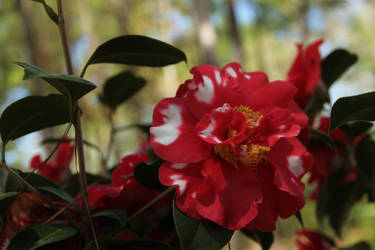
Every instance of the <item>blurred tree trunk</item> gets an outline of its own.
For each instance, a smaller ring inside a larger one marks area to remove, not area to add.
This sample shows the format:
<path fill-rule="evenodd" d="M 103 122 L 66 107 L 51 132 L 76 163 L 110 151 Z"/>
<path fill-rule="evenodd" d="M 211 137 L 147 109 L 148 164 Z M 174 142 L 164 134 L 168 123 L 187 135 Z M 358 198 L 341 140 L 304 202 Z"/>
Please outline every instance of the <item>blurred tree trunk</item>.
<path fill-rule="evenodd" d="M 217 65 L 217 59 L 215 53 L 215 48 L 217 36 L 214 26 L 210 23 L 209 18 L 211 14 L 212 8 L 210 0 L 194 0 L 194 5 L 197 13 L 196 17 L 198 34 L 199 49 L 201 52 L 201 59 L 202 63 L 207 64 L 212 64 Z"/>
<path fill-rule="evenodd" d="M 228 15 L 227 15 L 229 27 L 229 34 L 231 38 L 232 42 L 233 59 L 241 64 L 243 64 L 244 60 L 244 55 L 241 38 L 240 33 L 237 22 L 234 8 L 234 4 L 235 0 L 226 0 L 227 7 L 228 11 Z"/>
<path fill-rule="evenodd" d="M 309 0 L 301 0 L 300 5 L 298 6 L 296 11 L 299 16 L 299 20 L 301 35 L 301 40 L 304 44 L 305 43 L 308 41 L 309 35 L 308 17 L 308 14 L 310 6 Z"/>
<path fill-rule="evenodd" d="M 264 37 L 263 39 L 264 33 L 264 13 L 265 9 L 263 7 L 260 2 L 260 0 L 251 0 L 252 4 L 254 4 L 256 11 L 256 15 L 255 26 L 256 36 L 254 36 L 254 52 L 257 64 L 257 70 L 264 71 L 266 71 L 266 60 L 265 55 L 266 51 L 264 48 Z"/>

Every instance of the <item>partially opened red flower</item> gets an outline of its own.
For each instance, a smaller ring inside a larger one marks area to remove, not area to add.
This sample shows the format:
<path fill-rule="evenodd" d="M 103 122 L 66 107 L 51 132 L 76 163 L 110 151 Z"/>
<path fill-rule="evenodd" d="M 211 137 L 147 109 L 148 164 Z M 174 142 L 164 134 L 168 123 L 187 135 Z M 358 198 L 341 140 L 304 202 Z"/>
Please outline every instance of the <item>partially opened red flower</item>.
<path fill-rule="evenodd" d="M 314 162 L 313 167 L 309 170 L 310 174 L 308 181 L 308 183 L 316 183 L 316 187 L 310 197 L 313 201 L 318 197 L 320 190 L 322 186 L 326 181 L 333 173 L 332 168 L 332 163 L 335 157 L 335 153 L 333 151 L 328 145 L 321 142 L 316 144 L 314 140 L 310 140 L 309 144 L 307 146 L 308 151 L 312 154 L 314 158 Z M 336 143 L 342 144 L 341 147 L 351 144 L 347 136 L 344 131 L 340 128 L 336 128 L 330 135 L 331 139 Z M 330 119 L 329 117 L 320 117 L 314 125 L 317 129 L 328 134 Z M 353 166 L 353 170 L 347 177 L 345 181 L 349 182 L 355 180 L 356 180 L 356 168 L 357 167 Z M 343 153 L 340 147 L 337 147 L 338 152 L 337 159 L 343 158 Z"/>
<path fill-rule="evenodd" d="M 311 230 L 307 229 L 302 229 L 304 230 L 298 230 L 296 233 L 296 242 L 298 249 L 299 250 L 328 250 L 333 249 L 332 244 L 334 244 L 320 234 Z"/>
<path fill-rule="evenodd" d="M 69 167 L 71 161 L 73 156 L 74 148 L 73 144 L 69 142 L 62 142 L 59 147 L 54 162 L 48 162 L 43 165 L 38 167 L 43 162 L 40 155 L 37 155 L 32 158 L 30 164 L 30 169 L 34 169 L 39 167 L 38 171 L 38 174 L 50 179 L 58 184 L 62 184 L 67 180 L 71 173 Z"/>
<path fill-rule="evenodd" d="M 296 102 L 301 108 L 305 108 L 309 101 L 309 100 L 321 78 L 321 56 L 319 51 L 319 47 L 323 42 L 323 40 L 318 40 L 308 45 L 304 50 L 301 43 L 297 43 L 298 53 L 292 65 L 287 74 L 287 82 L 293 84 L 297 89 L 297 93 L 294 98 Z"/>
<path fill-rule="evenodd" d="M 179 88 L 175 97 L 161 100 L 154 109 L 153 122 L 151 129 L 151 145 L 157 155 L 167 161 L 159 169 L 159 179 L 164 185 L 177 187 L 177 206 L 185 213 L 193 218 L 210 220 L 228 229 L 237 229 L 245 227 L 265 231 L 275 230 L 275 223 L 278 216 L 285 218 L 292 215 L 304 206 L 303 190 L 305 185 L 299 180 L 310 167 L 312 159 L 310 155 L 296 137 L 307 124 L 308 118 L 298 107 L 293 100 L 296 90 L 291 84 L 282 81 L 268 82 L 267 76 L 262 72 L 244 73 L 238 63 L 230 63 L 221 70 L 213 65 L 203 65 L 192 68 L 193 79 L 188 80 Z"/>

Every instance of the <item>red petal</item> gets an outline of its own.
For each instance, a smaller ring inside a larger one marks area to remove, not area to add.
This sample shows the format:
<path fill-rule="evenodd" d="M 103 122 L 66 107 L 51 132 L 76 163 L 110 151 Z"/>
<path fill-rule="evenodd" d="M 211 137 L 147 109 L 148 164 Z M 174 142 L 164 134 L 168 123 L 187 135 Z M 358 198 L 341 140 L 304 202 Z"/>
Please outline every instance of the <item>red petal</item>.
<path fill-rule="evenodd" d="M 150 143 L 156 154 L 160 157 L 171 162 L 198 162 L 208 157 L 211 153 L 211 146 L 201 140 L 197 135 L 195 127 L 197 121 L 185 105 L 185 101 L 181 98 L 167 98 L 160 101 L 154 110 L 153 117 L 153 124 L 150 130 L 151 136 Z"/>
<path fill-rule="evenodd" d="M 310 154 L 306 150 L 304 146 L 300 143 L 298 139 L 294 138 L 281 138 L 271 149 L 271 151 L 266 153 L 269 161 L 275 168 L 275 183 L 280 189 L 289 193 L 293 195 L 298 195 L 303 193 L 304 189 L 304 184 L 300 180 L 305 173 L 311 168 L 312 164 L 312 158 Z"/>
<path fill-rule="evenodd" d="M 145 162 L 149 160 L 147 154 L 132 154 L 127 156 L 126 156 L 121 159 L 118 166 L 117 166 L 113 172 L 112 177 L 112 186 L 118 187 L 123 185 L 128 178 L 133 175 L 134 167 L 136 165 L 141 162 Z"/>
<path fill-rule="evenodd" d="M 274 182 L 274 171 L 271 166 L 266 165 L 260 167 L 257 171 L 257 176 L 259 180 L 261 187 L 263 195 L 263 201 L 258 207 L 258 214 L 255 219 L 250 222 L 246 227 L 247 229 L 252 230 L 259 230 L 265 232 L 270 232 L 276 230 L 276 223 L 278 216 L 285 218 L 289 217 L 301 209 L 305 205 L 303 194 L 296 196 L 290 195 L 289 193 L 279 190 L 276 186 Z"/>

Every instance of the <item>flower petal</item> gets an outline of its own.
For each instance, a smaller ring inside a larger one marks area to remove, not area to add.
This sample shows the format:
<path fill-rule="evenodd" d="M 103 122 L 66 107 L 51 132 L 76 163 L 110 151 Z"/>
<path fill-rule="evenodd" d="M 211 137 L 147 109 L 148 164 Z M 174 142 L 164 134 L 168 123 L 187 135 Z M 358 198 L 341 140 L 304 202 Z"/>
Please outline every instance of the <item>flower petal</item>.
<path fill-rule="evenodd" d="M 270 165 L 266 165 L 261 167 L 257 171 L 257 176 L 260 181 L 260 183 L 263 195 L 263 201 L 258 207 L 258 214 L 246 227 L 247 229 L 252 230 L 259 230 L 265 232 L 270 232 L 276 230 L 276 223 L 278 216 L 285 218 L 289 217 L 301 209 L 305 205 L 303 194 L 296 196 L 290 195 L 289 193 L 279 190 L 276 186 L 273 180 L 274 171 Z"/>
<path fill-rule="evenodd" d="M 211 146 L 204 142 L 197 136 L 195 128 L 196 119 L 187 108 L 182 98 L 166 98 L 159 102 L 157 106 L 155 107 L 153 117 L 153 124 L 150 130 L 151 137 L 150 139 L 150 143 L 156 154 L 160 157 L 171 162 L 198 162 L 210 155 L 211 151 Z"/>
<path fill-rule="evenodd" d="M 271 151 L 266 153 L 269 161 L 274 166 L 275 170 L 275 183 L 279 188 L 279 189 L 287 192 L 293 195 L 298 195 L 303 193 L 304 189 L 304 184 L 300 180 L 305 173 L 311 168 L 313 160 L 310 154 L 306 150 L 304 146 L 300 143 L 298 139 L 294 138 L 282 138 L 272 147 Z"/>
<path fill-rule="evenodd" d="M 118 166 L 114 169 L 112 176 L 112 186 L 117 187 L 124 185 L 127 179 L 133 176 L 134 167 L 139 163 L 148 161 L 148 157 L 147 154 L 133 154 L 126 156 L 121 159 Z"/>

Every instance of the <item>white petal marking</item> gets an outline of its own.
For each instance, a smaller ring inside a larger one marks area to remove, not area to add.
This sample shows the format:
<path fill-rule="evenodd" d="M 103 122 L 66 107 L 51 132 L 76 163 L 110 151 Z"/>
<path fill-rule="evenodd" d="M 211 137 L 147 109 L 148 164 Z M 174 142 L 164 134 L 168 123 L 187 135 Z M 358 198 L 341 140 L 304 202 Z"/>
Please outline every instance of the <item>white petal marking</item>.
<path fill-rule="evenodd" d="M 215 142 L 219 143 L 223 142 L 216 137 L 217 136 L 212 135 L 212 133 L 214 130 L 216 126 L 216 121 L 212 119 L 211 120 L 211 121 L 207 128 L 206 128 L 203 130 L 199 132 L 199 135 L 203 138 L 211 137 Z"/>
<path fill-rule="evenodd" d="M 196 89 L 196 85 L 193 81 L 189 83 L 188 82 L 187 87 L 191 90 L 192 90 Z"/>
<path fill-rule="evenodd" d="M 195 94 L 196 97 L 199 101 L 204 102 L 209 104 L 212 101 L 214 93 L 214 86 L 212 80 L 207 76 L 203 76 L 203 84 L 200 84 L 198 88 L 198 90 Z"/>
<path fill-rule="evenodd" d="M 224 103 L 222 107 L 219 107 L 215 109 L 219 112 L 225 112 L 229 111 L 230 107 L 231 106 L 227 103 Z"/>
<path fill-rule="evenodd" d="M 170 104 L 168 108 L 161 111 L 162 114 L 167 116 L 163 118 L 164 124 L 160 126 L 156 127 L 151 127 L 150 131 L 154 136 L 155 143 L 156 142 L 162 144 L 166 146 L 174 142 L 178 137 L 180 133 L 179 128 L 180 125 L 182 124 L 181 109 L 178 105 Z"/>
<path fill-rule="evenodd" d="M 234 77 L 232 78 L 237 78 L 237 74 L 232 67 L 227 67 L 226 70 L 230 76 Z"/>
<path fill-rule="evenodd" d="M 187 182 L 186 180 L 179 179 L 182 177 L 179 175 L 172 175 L 171 174 L 170 179 L 174 180 L 172 184 L 174 186 L 178 186 L 178 190 L 180 193 L 181 194 L 185 191 Z"/>
<path fill-rule="evenodd" d="M 215 77 L 218 84 L 219 85 L 221 85 L 221 81 L 222 81 L 220 72 L 216 70 L 215 73 Z"/>
<path fill-rule="evenodd" d="M 302 166 L 303 163 L 300 157 L 298 156 L 289 156 L 288 159 L 288 167 L 291 172 L 297 177 L 299 177 L 305 172 Z"/>
<path fill-rule="evenodd" d="M 184 168 L 189 164 L 185 163 L 175 163 L 170 166 L 174 169 L 183 169 Z"/>
<path fill-rule="evenodd" d="M 251 76 L 247 74 L 245 74 L 245 78 L 247 79 L 251 79 Z"/>

